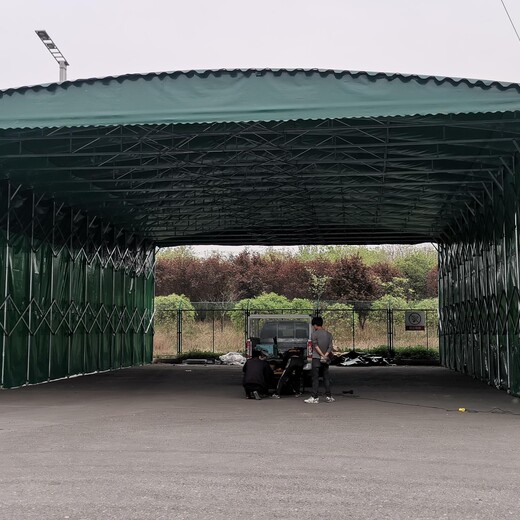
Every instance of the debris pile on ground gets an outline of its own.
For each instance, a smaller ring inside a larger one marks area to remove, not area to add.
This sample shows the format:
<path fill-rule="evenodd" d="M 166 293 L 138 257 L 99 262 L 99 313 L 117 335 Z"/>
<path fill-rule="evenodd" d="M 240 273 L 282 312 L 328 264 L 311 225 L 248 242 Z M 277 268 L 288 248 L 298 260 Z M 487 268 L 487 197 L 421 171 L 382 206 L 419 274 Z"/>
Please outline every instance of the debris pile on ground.
<path fill-rule="evenodd" d="M 380 356 L 361 353 L 354 351 L 344 353 L 340 354 L 335 357 L 334 364 L 341 366 L 386 366 L 394 364 L 391 359 Z"/>
<path fill-rule="evenodd" d="M 224 364 L 231 365 L 241 365 L 245 364 L 246 360 L 246 358 L 241 354 L 237 352 L 230 352 L 228 353 L 219 357 L 220 361 Z"/>

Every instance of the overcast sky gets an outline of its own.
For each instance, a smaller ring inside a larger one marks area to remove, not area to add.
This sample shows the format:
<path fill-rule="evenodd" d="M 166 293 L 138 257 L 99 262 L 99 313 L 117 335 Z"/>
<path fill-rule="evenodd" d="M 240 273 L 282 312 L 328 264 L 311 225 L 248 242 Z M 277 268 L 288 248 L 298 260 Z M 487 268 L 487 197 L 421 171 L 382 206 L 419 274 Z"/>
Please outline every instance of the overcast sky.
<path fill-rule="evenodd" d="M 326 68 L 427 74 L 520 82 L 520 45 L 500 0 L 150 0 L 3 0 L 0 14 L 1 44 L 0 51 L 0 88 L 52 82 L 58 79 L 58 66 L 34 33 L 34 29 L 46 29 L 70 63 L 69 79 L 115 75 L 137 72 L 239 67 L 268 68 L 286 67 Z M 504 0 L 517 27 L 520 33 L 520 0 Z"/>
<path fill-rule="evenodd" d="M 500 0 L 154 0 L 3 0 L 0 12 L 0 26 L 2 41 L 0 48 L 0 89 L 58 81 L 58 65 L 34 33 L 35 29 L 46 29 L 69 62 L 68 79 L 109 76 L 138 72 L 225 68 L 321 68 L 411 73 L 520 82 L 520 44 Z M 520 33 L 520 0 L 504 0 L 516 28 Z"/>

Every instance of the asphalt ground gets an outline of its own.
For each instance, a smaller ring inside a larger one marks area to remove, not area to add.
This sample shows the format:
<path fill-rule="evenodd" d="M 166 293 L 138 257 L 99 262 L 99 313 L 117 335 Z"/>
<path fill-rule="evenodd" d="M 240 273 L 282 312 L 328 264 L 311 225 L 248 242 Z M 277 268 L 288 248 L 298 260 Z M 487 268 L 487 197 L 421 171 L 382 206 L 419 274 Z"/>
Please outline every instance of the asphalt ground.
<path fill-rule="evenodd" d="M 336 403 L 311 405 L 293 397 L 256 401 L 243 398 L 240 367 L 152 365 L 0 392 L 0 516 L 1 520 L 56 519 L 456 519 L 518 518 L 520 513 L 519 473 L 520 403 L 517 399 L 469 378 L 438 367 L 406 367 L 332 368 Z M 341 393 L 352 388 L 355 395 Z"/>

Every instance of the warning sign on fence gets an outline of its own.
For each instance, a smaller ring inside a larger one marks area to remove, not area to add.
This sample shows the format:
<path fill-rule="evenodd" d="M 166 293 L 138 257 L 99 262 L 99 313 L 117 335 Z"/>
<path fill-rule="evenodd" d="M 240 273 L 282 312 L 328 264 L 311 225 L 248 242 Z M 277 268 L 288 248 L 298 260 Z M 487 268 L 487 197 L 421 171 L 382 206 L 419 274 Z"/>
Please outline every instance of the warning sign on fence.
<path fill-rule="evenodd" d="M 405 311 L 405 331 L 421 331 L 425 330 L 426 319 L 425 315 L 425 311 Z"/>

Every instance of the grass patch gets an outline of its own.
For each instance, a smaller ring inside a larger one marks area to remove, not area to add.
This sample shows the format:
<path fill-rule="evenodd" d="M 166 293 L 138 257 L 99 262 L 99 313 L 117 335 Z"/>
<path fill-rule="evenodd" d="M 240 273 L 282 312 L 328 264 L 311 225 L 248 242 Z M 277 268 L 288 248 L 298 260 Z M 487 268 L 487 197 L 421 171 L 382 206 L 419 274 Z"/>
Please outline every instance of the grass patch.
<path fill-rule="evenodd" d="M 197 322 L 183 329 L 182 348 L 183 352 L 204 352 L 219 355 L 231 352 L 239 352 L 244 350 L 244 336 L 243 331 L 238 331 L 229 323 L 225 323 L 223 327 L 219 321 L 214 324 L 211 322 Z M 154 354 L 156 358 L 167 357 L 172 358 L 177 356 L 177 335 L 176 330 L 169 329 L 164 327 L 160 327 L 155 330 L 154 345 Z"/>
<path fill-rule="evenodd" d="M 244 348 L 244 332 L 235 328 L 230 322 L 212 321 L 197 322 L 183 329 L 182 350 L 189 353 L 200 352 L 218 355 L 230 352 L 242 352 Z M 368 322 L 363 330 L 355 323 L 354 338 L 352 332 L 352 323 L 347 320 L 342 322 L 331 322 L 327 328 L 333 333 L 335 350 L 345 352 L 353 350 L 367 354 L 387 356 L 387 332 L 386 323 L 376 323 Z M 429 338 L 429 349 L 417 345 L 426 344 L 426 335 L 423 331 L 419 332 L 401 331 L 396 327 L 394 338 L 396 355 L 404 359 L 419 359 L 438 360 L 438 341 L 436 335 L 431 334 Z M 177 330 L 166 327 L 159 327 L 155 329 L 154 346 L 154 356 L 159 359 L 177 357 Z M 196 358 L 192 353 L 191 357 Z"/>

